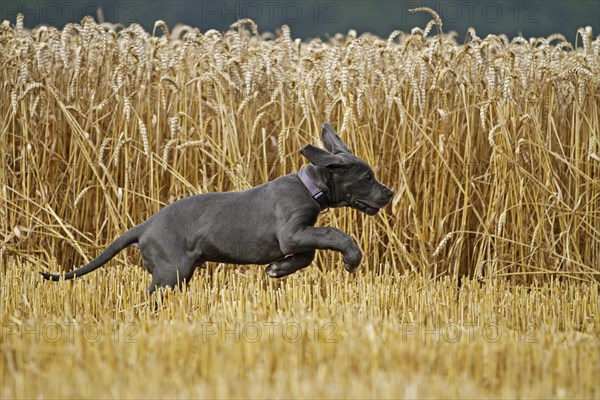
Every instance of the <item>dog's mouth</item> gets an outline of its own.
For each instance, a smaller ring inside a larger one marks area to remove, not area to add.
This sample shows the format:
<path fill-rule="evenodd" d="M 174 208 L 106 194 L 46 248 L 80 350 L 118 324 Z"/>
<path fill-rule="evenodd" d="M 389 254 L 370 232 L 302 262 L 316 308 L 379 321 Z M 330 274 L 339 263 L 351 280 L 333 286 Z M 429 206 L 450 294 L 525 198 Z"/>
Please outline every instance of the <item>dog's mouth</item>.
<path fill-rule="evenodd" d="M 354 208 L 368 215 L 373 215 L 377 214 L 380 209 L 381 208 L 375 207 L 374 207 L 362 201 L 358 200 L 354 200 L 353 205 L 354 203 Z"/>

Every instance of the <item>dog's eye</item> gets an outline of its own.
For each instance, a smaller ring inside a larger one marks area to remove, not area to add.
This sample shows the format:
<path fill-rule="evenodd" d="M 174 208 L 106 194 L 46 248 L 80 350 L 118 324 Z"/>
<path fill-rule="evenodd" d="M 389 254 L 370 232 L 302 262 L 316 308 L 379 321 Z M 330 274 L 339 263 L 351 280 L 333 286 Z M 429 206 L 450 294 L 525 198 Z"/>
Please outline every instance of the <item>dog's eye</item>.
<path fill-rule="evenodd" d="M 366 175 L 365 178 L 367 180 L 371 180 L 372 178 L 372 173 L 371 175 L 370 173 Z"/>

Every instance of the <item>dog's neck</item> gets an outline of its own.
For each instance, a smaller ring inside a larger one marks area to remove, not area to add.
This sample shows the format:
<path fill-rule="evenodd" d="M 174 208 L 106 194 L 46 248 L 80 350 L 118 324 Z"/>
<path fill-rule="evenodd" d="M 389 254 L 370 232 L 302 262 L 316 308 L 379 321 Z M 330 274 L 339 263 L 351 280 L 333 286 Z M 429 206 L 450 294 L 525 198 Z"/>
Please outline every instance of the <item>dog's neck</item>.
<path fill-rule="evenodd" d="M 332 182 L 332 173 L 326 168 L 309 164 L 302 167 L 299 176 L 307 188 L 311 193 L 322 209 L 338 207 L 349 205 L 344 201 L 340 201 L 335 190 L 335 186 Z M 318 195 L 319 190 L 323 195 Z M 305 182 L 304 177 L 308 178 Z M 315 186 L 317 190 L 313 189 Z"/>

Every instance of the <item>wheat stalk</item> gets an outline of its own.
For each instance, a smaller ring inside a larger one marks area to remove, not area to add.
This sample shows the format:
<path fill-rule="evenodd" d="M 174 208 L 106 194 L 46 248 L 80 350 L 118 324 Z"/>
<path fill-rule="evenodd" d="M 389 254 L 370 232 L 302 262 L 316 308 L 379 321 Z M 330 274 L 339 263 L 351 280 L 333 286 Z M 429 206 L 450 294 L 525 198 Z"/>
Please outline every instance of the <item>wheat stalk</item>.
<path fill-rule="evenodd" d="M 452 238 L 454 236 L 454 232 L 449 232 L 449 233 L 445 235 L 433 252 L 431 257 L 433 258 L 437 257 L 449 242 Z"/>

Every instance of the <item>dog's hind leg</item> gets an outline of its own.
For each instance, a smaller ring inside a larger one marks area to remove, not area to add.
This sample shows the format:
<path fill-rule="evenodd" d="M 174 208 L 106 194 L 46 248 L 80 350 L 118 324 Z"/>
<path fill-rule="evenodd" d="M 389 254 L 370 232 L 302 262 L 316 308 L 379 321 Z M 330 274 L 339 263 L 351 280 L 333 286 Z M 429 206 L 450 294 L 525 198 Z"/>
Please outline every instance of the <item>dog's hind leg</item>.
<path fill-rule="evenodd" d="M 152 274 L 152 281 L 147 291 L 151 294 L 158 289 L 166 287 L 170 287 L 173 289 L 177 287 L 181 288 L 183 284 L 187 284 L 191 279 L 198 264 L 197 259 L 188 257 L 182 252 L 174 251 L 167 253 L 163 248 L 156 246 L 148 246 L 140 248 L 144 265 L 147 270 Z"/>
<path fill-rule="evenodd" d="M 299 270 L 308 266 L 313 260 L 315 256 L 315 250 L 294 254 L 270 264 L 266 269 L 267 275 L 274 278 L 280 278 L 291 274 Z"/>
<path fill-rule="evenodd" d="M 192 261 L 185 263 L 180 263 L 176 266 L 164 264 L 155 267 L 152 276 L 152 281 L 148 290 L 151 294 L 152 293 L 159 288 L 169 287 L 173 289 L 177 287 L 181 289 L 183 285 L 188 283 L 191 279 L 195 271 L 196 267 Z"/>

